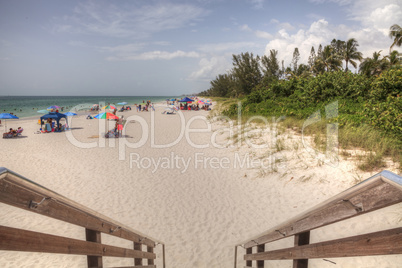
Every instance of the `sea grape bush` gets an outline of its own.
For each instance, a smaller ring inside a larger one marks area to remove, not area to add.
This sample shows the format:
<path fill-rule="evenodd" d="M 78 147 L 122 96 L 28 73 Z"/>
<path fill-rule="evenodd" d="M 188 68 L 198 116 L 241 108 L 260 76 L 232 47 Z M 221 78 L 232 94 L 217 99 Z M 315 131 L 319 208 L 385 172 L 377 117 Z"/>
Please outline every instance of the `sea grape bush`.
<path fill-rule="evenodd" d="M 306 118 L 317 110 L 322 110 L 328 104 L 337 100 L 339 104 L 339 115 L 337 119 L 340 125 L 350 125 L 369 124 L 395 136 L 401 136 L 402 130 L 402 67 L 394 67 L 384 72 L 378 77 L 368 77 L 362 74 L 354 74 L 350 72 L 339 71 L 333 72 L 326 72 L 315 77 L 298 77 L 288 80 L 278 80 L 266 86 L 258 86 L 248 95 L 244 99 L 242 103 L 242 113 L 247 115 L 286 116 L 293 116 L 301 119 Z M 229 116 L 237 115 L 237 105 L 233 105 L 223 112 Z"/>

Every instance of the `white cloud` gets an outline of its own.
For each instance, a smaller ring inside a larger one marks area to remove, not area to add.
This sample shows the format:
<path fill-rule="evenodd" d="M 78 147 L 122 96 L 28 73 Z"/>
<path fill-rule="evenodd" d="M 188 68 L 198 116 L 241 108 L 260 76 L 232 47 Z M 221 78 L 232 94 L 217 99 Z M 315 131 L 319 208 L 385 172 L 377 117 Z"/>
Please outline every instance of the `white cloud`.
<path fill-rule="evenodd" d="M 246 24 L 243 25 L 238 28 L 243 31 L 247 31 L 251 32 L 253 30 Z"/>
<path fill-rule="evenodd" d="M 275 39 L 274 39 L 268 43 L 265 50 L 265 54 L 268 55 L 270 49 L 278 50 L 279 55 L 279 59 L 285 61 L 285 67 L 289 65 L 292 59 L 294 50 L 297 46 L 300 53 L 300 62 L 307 63 L 308 58 L 310 53 L 311 47 L 314 46 L 317 51 L 319 44 L 325 45 L 329 43 L 332 39 L 336 37 L 337 35 L 335 31 L 329 27 L 329 23 L 325 20 L 318 20 L 320 21 L 313 22 L 308 30 L 300 30 L 296 33 L 291 35 L 284 29 L 279 30 L 277 34 Z"/>
<path fill-rule="evenodd" d="M 138 51 L 144 48 L 145 44 L 141 43 L 132 43 L 134 44 L 118 45 L 120 46 L 110 47 L 100 47 L 99 50 L 104 51 L 115 53 L 130 53 Z"/>
<path fill-rule="evenodd" d="M 264 4 L 264 0 L 246 0 L 251 3 L 253 8 L 256 9 L 262 9 Z"/>
<path fill-rule="evenodd" d="M 258 31 L 255 31 L 255 35 L 260 38 L 267 39 L 272 39 L 273 36 L 269 33 L 268 32 L 260 31 L 256 30 Z"/>
<path fill-rule="evenodd" d="M 360 45 L 360 48 L 365 57 L 371 56 L 374 51 L 383 50 L 383 55 L 387 55 L 392 41 L 388 36 L 390 26 L 396 23 L 397 24 L 402 25 L 402 2 L 399 0 L 356 0 L 350 5 L 349 16 L 351 19 L 360 23 L 361 27 L 351 30 L 348 35 L 349 38 L 353 37 L 357 39 Z"/>
<path fill-rule="evenodd" d="M 198 50 L 202 52 L 209 53 L 219 53 L 226 52 L 235 53 L 238 51 L 242 51 L 246 50 L 250 48 L 255 48 L 259 46 L 258 44 L 251 42 L 229 42 L 225 43 L 218 43 L 204 44 L 197 47 Z"/>
<path fill-rule="evenodd" d="M 218 56 L 220 57 L 211 57 L 210 59 L 204 58 L 201 59 L 199 63 L 199 69 L 189 75 L 188 80 L 195 80 L 212 81 L 217 76 L 220 74 L 224 74 L 228 72 L 231 68 L 232 66 L 232 62 L 228 61 L 227 57 L 223 56 Z"/>
<path fill-rule="evenodd" d="M 189 26 L 191 22 L 196 22 L 206 16 L 209 12 L 199 7 L 189 4 L 157 3 L 153 5 L 137 6 L 135 1 L 129 1 L 130 5 L 123 8 L 110 4 L 106 6 L 99 2 L 89 2 L 81 3 L 74 9 L 74 13 L 70 16 L 66 16 L 62 19 L 59 18 L 54 28 L 55 32 L 63 32 L 93 34 L 102 36 L 119 37 L 144 38 L 154 33 Z"/>
<path fill-rule="evenodd" d="M 346 5 L 351 3 L 353 1 L 351 0 L 309 0 L 310 2 L 318 4 L 328 3 L 329 2 L 336 3 L 340 5 Z"/>
<path fill-rule="evenodd" d="M 332 2 L 343 6 L 347 13 L 347 17 L 351 20 L 356 21 L 359 25 L 349 26 L 341 24 L 335 25 L 330 23 L 324 19 L 320 19 L 313 22 L 307 30 L 299 30 L 294 34 L 289 34 L 290 29 L 281 28 L 276 34 L 274 39 L 268 43 L 265 50 L 265 54 L 269 53 L 269 50 L 274 49 L 279 51 L 279 59 L 285 59 L 285 67 L 290 64 L 293 54 L 294 48 L 298 47 L 301 55 L 300 62 L 307 63 L 308 58 L 312 46 L 314 46 L 316 51 L 320 43 L 324 46 L 330 43 L 333 38 L 337 39 L 346 40 L 350 38 L 355 38 L 359 43 L 359 49 L 363 54 L 364 57 L 371 57 L 373 52 L 383 50 L 382 55 L 386 55 L 391 44 L 392 40 L 388 37 L 389 27 L 393 24 L 397 24 L 402 25 L 402 2 L 399 0 L 357 0 L 353 1 L 345 0 L 309 0 L 318 4 Z M 271 23 L 281 25 L 278 20 L 272 18 Z"/>
<path fill-rule="evenodd" d="M 273 36 L 269 33 L 264 31 L 256 30 L 255 31 L 252 29 L 246 24 L 243 25 L 238 28 L 242 31 L 251 32 L 253 32 L 254 33 L 256 37 L 266 39 L 271 39 Z"/>
<path fill-rule="evenodd" d="M 175 58 L 199 58 L 200 54 L 196 52 L 186 52 L 178 50 L 178 51 L 173 52 L 159 51 L 152 51 L 139 54 L 124 55 L 120 55 L 109 57 L 108 56 L 107 60 L 112 61 L 121 61 L 142 60 L 154 60 L 158 59 L 167 60 L 171 60 Z"/>
<path fill-rule="evenodd" d="M 270 22 L 272 24 L 274 24 L 278 27 L 276 28 L 282 29 L 286 29 L 284 30 L 291 31 L 295 29 L 295 27 L 294 26 L 287 22 L 285 22 L 281 23 L 279 20 L 275 19 L 271 19 Z"/>

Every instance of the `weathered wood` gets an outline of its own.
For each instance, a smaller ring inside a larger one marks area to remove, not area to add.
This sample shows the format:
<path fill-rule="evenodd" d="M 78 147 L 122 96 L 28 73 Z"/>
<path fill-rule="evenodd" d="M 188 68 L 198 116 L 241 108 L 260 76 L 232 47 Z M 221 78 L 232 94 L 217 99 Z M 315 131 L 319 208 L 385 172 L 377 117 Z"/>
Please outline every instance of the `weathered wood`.
<path fill-rule="evenodd" d="M 246 267 L 252 267 L 252 261 L 251 260 L 247 260 L 246 263 Z M 251 247 L 249 248 L 246 249 L 246 254 L 252 254 L 252 248 Z"/>
<path fill-rule="evenodd" d="M 147 252 L 150 253 L 154 254 L 153 251 L 153 247 L 147 247 Z M 148 265 L 154 265 L 154 260 L 149 258 L 148 261 Z"/>
<path fill-rule="evenodd" d="M 247 248 L 281 239 L 287 237 L 300 233 L 318 228 L 353 217 L 377 210 L 397 203 L 402 202 L 402 193 L 401 189 L 379 179 L 359 187 L 355 192 L 353 188 L 332 198 L 329 202 L 326 202 L 310 211 L 295 218 L 286 223 L 272 229 L 265 234 L 257 238 L 250 239 L 244 246 Z"/>
<path fill-rule="evenodd" d="M 244 256 L 244 260 L 274 260 L 297 259 L 327 258 L 348 257 L 368 256 L 379 255 L 402 254 L 402 227 L 398 228 L 361 235 L 323 242 L 301 246 L 271 251 L 260 253 L 248 254 Z"/>
<path fill-rule="evenodd" d="M 310 231 L 306 232 L 295 235 L 294 241 L 294 245 L 295 247 L 304 245 L 308 245 L 310 242 Z M 293 260 L 293 268 L 308 268 L 308 259 L 296 259 L 298 260 Z"/>
<path fill-rule="evenodd" d="M 142 266 L 142 258 L 135 258 L 134 261 L 134 265 L 137 266 Z M 139 243 L 134 242 L 134 249 L 137 250 L 142 251 L 142 245 Z"/>
<path fill-rule="evenodd" d="M 89 268 L 101 268 L 103 267 L 102 256 L 92 256 L 88 255 L 87 258 L 87 264 Z M 98 243 L 101 243 L 101 233 L 97 231 L 94 231 L 89 229 L 85 229 L 86 233 L 86 241 Z"/>
<path fill-rule="evenodd" d="M 136 258 L 140 258 L 155 259 L 156 257 L 155 253 L 145 252 L 112 246 L 69 238 L 52 235 L 30 231 L 8 227 L 0 226 L 0 250 L 22 251 L 35 252 L 40 252 L 66 254 L 115 257 Z"/>
<path fill-rule="evenodd" d="M 237 247 L 239 246 L 235 246 L 234 255 L 234 268 L 237 268 Z"/>
<path fill-rule="evenodd" d="M 265 244 L 260 244 L 262 245 L 258 245 L 257 248 L 257 252 L 265 252 Z M 257 260 L 256 265 L 257 263 L 257 268 L 264 268 L 264 260 Z"/>
<path fill-rule="evenodd" d="M 165 255 L 165 244 L 162 244 L 162 251 L 163 257 L 162 255 L 162 260 L 163 264 L 162 262 L 162 268 L 166 268 Z"/>
<path fill-rule="evenodd" d="M 14 176 L 6 176 L 2 175 L 0 179 L 0 202 L 53 218 L 77 225 L 89 229 L 136 242 L 144 244 L 150 247 L 155 247 L 155 242 L 141 235 L 135 233 L 107 220 L 106 217 L 100 217 L 94 212 L 74 202 L 51 191 L 29 183 L 21 179 Z M 36 205 L 42 201 L 41 205 Z"/>

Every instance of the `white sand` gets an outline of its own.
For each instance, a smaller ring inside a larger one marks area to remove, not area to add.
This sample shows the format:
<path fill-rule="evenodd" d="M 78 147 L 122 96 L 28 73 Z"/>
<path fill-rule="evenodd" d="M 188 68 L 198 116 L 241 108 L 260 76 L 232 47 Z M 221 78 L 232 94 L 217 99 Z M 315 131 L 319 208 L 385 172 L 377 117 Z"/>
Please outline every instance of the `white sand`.
<path fill-rule="evenodd" d="M 133 114 L 144 119 L 126 123 L 124 139 L 110 139 L 98 138 L 99 120 L 86 120 L 84 116 L 74 117 L 71 134 L 77 142 L 72 142 L 65 133 L 33 134 L 38 130 L 37 119 L 9 121 L 7 127 L 24 127 L 23 137 L 16 139 L 0 139 L 0 165 L 20 174 L 54 191 L 152 237 L 165 242 L 167 267 L 174 268 L 205 267 L 233 267 L 234 245 L 255 236 L 335 195 L 378 172 L 365 173 L 358 170 L 353 162 L 342 159 L 334 166 L 324 164 L 306 151 L 300 136 L 289 132 L 272 136 L 273 129 L 261 136 L 257 133 L 250 142 L 255 144 L 267 142 L 273 146 L 263 149 L 255 149 L 244 143 L 240 146 L 214 146 L 211 138 L 221 144 L 228 143 L 227 134 L 222 128 L 229 126 L 222 122 L 212 122 L 210 131 L 184 134 L 181 138 L 181 123 L 189 124 L 191 129 L 207 129 L 206 117 L 208 113 L 204 111 L 183 112 L 183 121 L 179 115 L 162 115 L 164 105 L 160 104 L 155 113 L 154 141 L 152 143 L 151 113 L 131 111 L 117 114 L 127 117 Z M 320 231 L 312 232 L 312 242 L 392 228 L 401 226 L 401 204 L 335 225 Z M 84 229 L 0 204 L 0 224 L 14 227 L 84 239 Z M 0 267 L 86 267 L 86 257 L 46 254 L 9 252 L 1 251 L 0 256 Z M 400 267 L 402 256 L 384 256 L 359 258 L 331 259 L 340 267 Z M 105 267 L 133 265 L 133 261 L 105 257 Z M 264 159 L 266 168 L 241 166 L 241 161 L 248 155 L 257 162 Z M 102 242 L 128 247 L 132 244 L 102 235 Z M 311 261 L 312 267 L 335 267 L 333 263 L 320 259 Z M 291 267 L 291 261 L 278 261 L 267 267 Z M 276 150 L 274 138 L 280 138 L 284 141 L 282 150 Z M 239 248 L 238 267 L 244 266 L 242 259 L 245 250 Z M 137 149 L 121 145 L 139 143 L 143 137 L 144 144 Z M 161 265 L 161 251 L 159 246 L 155 249 L 158 257 L 156 264 Z M 151 143 L 160 145 L 174 143 L 166 148 L 155 148 Z M 159 161 L 162 166 L 155 168 L 149 161 Z M 396 173 L 397 167 L 391 165 L 388 169 Z M 195 148 L 195 144 L 208 146 L 208 148 Z M 93 148 L 79 148 L 94 143 Z M 294 243 L 288 239 L 285 246 L 290 246 Z M 144 129 L 148 129 L 148 139 L 144 133 Z M 187 168 L 181 161 L 188 161 Z M 216 161 L 223 161 L 221 168 Z M 268 164 L 270 158 L 274 164 Z"/>

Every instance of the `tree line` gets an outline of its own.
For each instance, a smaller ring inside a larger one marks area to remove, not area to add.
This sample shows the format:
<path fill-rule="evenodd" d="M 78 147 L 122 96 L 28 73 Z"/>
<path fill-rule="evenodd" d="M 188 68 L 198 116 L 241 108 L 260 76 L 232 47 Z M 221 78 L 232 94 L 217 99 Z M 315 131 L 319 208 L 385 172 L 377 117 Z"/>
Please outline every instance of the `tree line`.
<path fill-rule="evenodd" d="M 228 73 L 218 75 L 215 79 L 210 82 L 211 85 L 209 89 L 200 93 L 199 95 L 207 96 L 226 97 L 237 97 L 246 96 L 257 90 L 269 89 L 273 85 L 282 81 L 287 81 L 295 79 L 312 79 L 329 72 L 350 72 L 350 66 L 358 70 L 358 74 L 368 78 L 373 77 L 377 77 L 385 71 L 394 68 L 400 68 L 402 64 L 401 54 L 397 50 L 393 50 L 394 46 L 400 47 L 402 43 L 402 29 L 399 25 L 395 24 L 390 27 L 389 35 L 393 42 L 390 47 L 388 55 L 382 56 L 383 51 L 377 51 L 373 53 L 372 57 L 363 58 L 362 53 L 358 51 L 359 44 L 357 40 L 353 38 L 345 41 L 333 39 L 331 43 L 325 46 L 319 45 L 317 51 L 312 46 L 307 63 L 300 63 L 300 53 L 297 47 L 294 50 L 291 64 L 285 68 L 284 61 L 278 60 L 278 50 L 270 50 L 268 55 L 256 56 L 248 52 L 237 55 L 232 55 L 233 67 Z"/>

